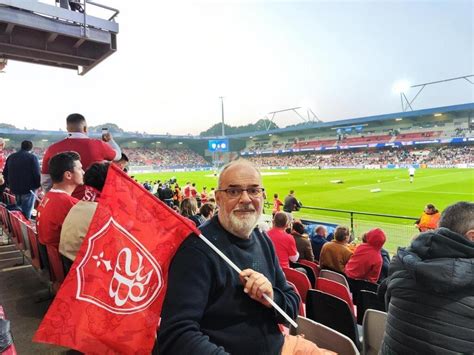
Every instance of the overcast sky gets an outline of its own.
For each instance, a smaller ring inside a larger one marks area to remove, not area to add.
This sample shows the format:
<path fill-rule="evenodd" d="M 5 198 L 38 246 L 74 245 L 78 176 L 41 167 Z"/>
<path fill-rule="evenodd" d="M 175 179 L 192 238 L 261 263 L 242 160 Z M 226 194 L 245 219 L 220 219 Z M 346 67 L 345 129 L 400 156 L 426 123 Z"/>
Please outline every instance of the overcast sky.
<path fill-rule="evenodd" d="M 416 84 L 474 73 L 474 16 L 473 1 L 448 0 L 444 1 L 225 1 L 138 1 L 100 0 L 105 4 L 120 9 L 118 51 L 83 77 L 72 71 L 10 61 L 4 74 L 0 74 L 0 122 L 11 123 L 21 128 L 54 129 L 65 128 L 65 117 L 72 112 L 84 113 L 90 126 L 112 121 L 126 130 L 153 133 L 196 134 L 221 120 L 220 96 L 224 96 L 225 120 L 229 125 L 240 125 L 254 122 L 269 112 L 297 106 L 308 106 L 323 122 L 401 111 L 400 97 L 391 89 L 400 78 Z M 415 109 L 463 103 L 474 101 L 473 87 L 464 80 L 426 87 L 414 104 Z M 280 126 L 302 122 L 295 114 L 276 115 L 276 123 Z M 417 94 L 414 89 L 407 92 L 410 98 Z"/>

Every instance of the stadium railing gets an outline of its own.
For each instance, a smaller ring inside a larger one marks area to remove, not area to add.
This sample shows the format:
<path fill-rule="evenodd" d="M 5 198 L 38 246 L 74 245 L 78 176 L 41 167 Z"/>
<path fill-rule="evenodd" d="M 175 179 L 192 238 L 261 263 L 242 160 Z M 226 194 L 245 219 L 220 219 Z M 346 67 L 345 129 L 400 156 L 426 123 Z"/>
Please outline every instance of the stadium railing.
<path fill-rule="evenodd" d="M 364 233 L 374 228 L 381 228 L 386 234 L 387 240 L 384 246 L 390 253 L 394 253 L 399 246 L 407 246 L 415 236 L 419 233 L 414 223 L 419 219 L 415 217 L 375 213 L 363 212 L 349 210 L 333 209 L 308 206 L 303 206 L 300 211 L 293 213 L 294 217 L 311 221 L 316 224 L 321 223 L 328 223 L 349 226 L 357 244 L 362 242 L 362 237 Z"/>

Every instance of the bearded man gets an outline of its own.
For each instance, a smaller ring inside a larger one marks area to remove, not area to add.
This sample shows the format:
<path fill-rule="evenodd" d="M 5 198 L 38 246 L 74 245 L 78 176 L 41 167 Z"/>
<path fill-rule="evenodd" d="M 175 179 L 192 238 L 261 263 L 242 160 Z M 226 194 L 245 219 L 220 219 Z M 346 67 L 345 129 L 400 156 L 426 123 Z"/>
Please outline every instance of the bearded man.
<path fill-rule="evenodd" d="M 261 174 L 252 164 L 244 160 L 237 160 L 225 166 L 220 174 L 215 195 L 219 213 L 200 227 L 201 232 L 205 236 L 243 271 L 239 275 L 200 239 L 192 235 L 183 242 L 176 254 L 170 267 L 167 293 L 163 305 L 161 325 L 158 334 L 158 350 L 160 354 L 281 354 L 288 342 L 279 329 L 278 324 L 287 322 L 264 298 L 263 293 L 278 304 L 290 317 L 295 318 L 298 310 L 299 298 L 288 284 L 280 267 L 271 241 L 259 229 L 255 228 L 262 213 L 263 193 Z"/>

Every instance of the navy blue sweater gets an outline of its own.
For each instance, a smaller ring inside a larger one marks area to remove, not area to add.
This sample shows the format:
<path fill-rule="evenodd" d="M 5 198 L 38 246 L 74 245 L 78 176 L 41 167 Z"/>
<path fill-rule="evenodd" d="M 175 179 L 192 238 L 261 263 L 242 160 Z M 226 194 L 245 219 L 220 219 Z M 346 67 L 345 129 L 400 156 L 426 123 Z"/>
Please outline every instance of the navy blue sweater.
<path fill-rule="evenodd" d="M 237 272 L 232 269 L 197 236 L 192 235 L 184 241 L 174 258 L 170 267 L 167 292 L 163 306 L 161 326 L 158 335 L 158 347 L 160 355 L 173 354 L 280 354 L 284 339 L 277 324 L 287 322 L 272 308 L 268 308 L 250 298 L 244 291 Z M 200 227 L 203 234 L 238 266 L 242 269 L 250 268 L 265 275 L 274 286 L 274 301 L 294 319 L 297 314 L 299 299 L 287 282 L 278 262 L 271 240 L 256 229 L 248 240 L 241 239 L 227 232 L 219 223 L 216 216 Z"/>
<path fill-rule="evenodd" d="M 21 195 L 22 194 L 28 194 L 31 190 L 35 190 L 40 187 L 40 168 L 38 158 L 28 151 L 22 149 L 17 152 L 12 154 L 7 158 L 3 174 L 6 182 L 13 194 Z"/>

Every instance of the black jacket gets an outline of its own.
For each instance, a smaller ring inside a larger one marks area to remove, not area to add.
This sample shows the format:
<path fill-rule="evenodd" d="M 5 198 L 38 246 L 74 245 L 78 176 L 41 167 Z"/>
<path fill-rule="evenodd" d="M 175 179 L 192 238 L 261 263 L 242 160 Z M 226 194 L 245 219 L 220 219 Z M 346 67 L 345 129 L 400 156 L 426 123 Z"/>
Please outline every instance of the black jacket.
<path fill-rule="evenodd" d="M 20 150 L 17 152 L 12 154 L 7 158 L 3 172 L 6 184 L 9 186 L 12 193 L 17 195 L 30 193 L 30 190 L 35 190 L 40 187 L 40 168 L 38 158 L 31 153 L 25 150 Z"/>
<path fill-rule="evenodd" d="M 439 228 L 437 230 L 421 233 L 408 248 L 400 248 L 389 266 L 389 277 L 386 281 L 387 289 L 385 298 L 388 309 L 387 325 L 382 346 L 382 354 L 439 354 L 474 353 L 474 243 L 464 237 L 445 228 Z"/>

